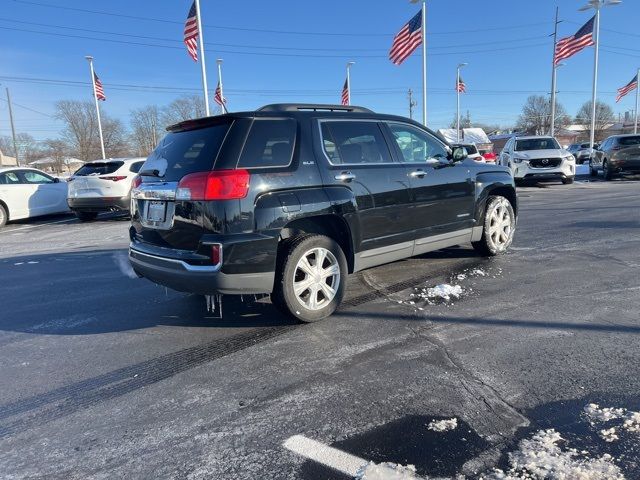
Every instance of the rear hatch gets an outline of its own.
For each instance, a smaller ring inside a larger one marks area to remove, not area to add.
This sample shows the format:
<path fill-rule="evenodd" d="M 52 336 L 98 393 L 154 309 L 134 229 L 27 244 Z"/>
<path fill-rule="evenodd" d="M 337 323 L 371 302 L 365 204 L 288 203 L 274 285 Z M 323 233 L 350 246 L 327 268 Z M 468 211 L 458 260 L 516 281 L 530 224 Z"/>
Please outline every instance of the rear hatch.
<path fill-rule="evenodd" d="M 617 149 L 619 149 L 615 154 L 616 158 L 624 162 L 622 166 L 623 169 L 640 170 L 640 136 L 632 136 L 628 137 L 622 137 L 618 139 Z"/>
<path fill-rule="evenodd" d="M 218 217 L 215 202 L 207 201 L 200 195 L 181 184 L 181 180 L 197 179 L 207 175 L 211 172 L 227 135 L 234 121 L 227 117 L 222 117 L 218 120 L 210 118 L 199 121 L 185 122 L 173 127 L 147 159 L 139 172 L 139 179 L 134 180 L 131 239 L 143 248 L 152 249 L 157 248 L 158 253 L 167 248 L 192 251 L 196 250 L 204 233 L 222 233 L 223 223 Z"/>
<path fill-rule="evenodd" d="M 120 160 L 110 160 L 106 161 L 89 162 L 76 171 L 70 179 L 68 193 L 69 198 L 121 197 L 127 194 L 122 195 L 121 181 L 126 180 L 126 175 L 118 175 L 117 172 L 125 163 Z"/>

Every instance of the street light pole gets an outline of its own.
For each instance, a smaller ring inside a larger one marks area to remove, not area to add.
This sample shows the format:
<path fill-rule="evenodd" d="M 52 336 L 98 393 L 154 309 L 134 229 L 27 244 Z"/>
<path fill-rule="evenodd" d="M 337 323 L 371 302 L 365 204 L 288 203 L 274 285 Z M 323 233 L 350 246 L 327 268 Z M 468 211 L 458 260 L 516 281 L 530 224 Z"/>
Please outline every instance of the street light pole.
<path fill-rule="evenodd" d="M 460 69 L 469 64 L 466 63 L 458 64 L 456 71 L 456 96 L 457 100 L 456 117 L 456 128 L 457 142 L 460 143 L 460 83 Z"/>
<path fill-rule="evenodd" d="M 349 62 L 347 62 L 346 69 L 347 92 L 347 105 L 351 105 L 351 89 L 350 74 L 350 70 L 351 66 L 355 64 L 354 60 Z"/>
<path fill-rule="evenodd" d="M 6 91 L 10 123 L 12 133 L 12 137 L 15 157 L 17 166 L 20 166 L 19 152 L 18 152 L 15 128 L 12 110 L 12 105 L 9 90 L 6 86 Z"/>
<path fill-rule="evenodd" d="M 426 0 L 423 0 L 422 5 L 422 77 L 423 99 L 423 125 L 427 126 L 427 78 L 426 67 L 427 69 L 426 50 L 427 47 L 426 42 Z"/>

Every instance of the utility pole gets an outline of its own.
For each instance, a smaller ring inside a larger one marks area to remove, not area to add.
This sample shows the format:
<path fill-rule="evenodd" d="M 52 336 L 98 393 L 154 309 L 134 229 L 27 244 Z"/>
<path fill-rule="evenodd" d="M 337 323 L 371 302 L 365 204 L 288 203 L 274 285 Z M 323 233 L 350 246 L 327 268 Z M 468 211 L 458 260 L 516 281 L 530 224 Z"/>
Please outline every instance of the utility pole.
<path fill-rule="evenodd" d="M 413 99 L 413 92 L 411 88 L 408 90 L 409 108 L 409 115 L 410 119 L 413 119 L 413 111 L 415 106 L 417 106 L 417 101 Z"/>
<path fill-rule="evenodd" d="M 19 152 L 18 152 L 16 136 L 15 129 L 14 121 L 12 111 L 12 107 L 10 95 L 8 87 L 6 87 L 6 91 L 8 107 L 10 119 L 10 124 L 11 126 L 13 143 L 15 156 L 17 165 L 20 166 Z"/>

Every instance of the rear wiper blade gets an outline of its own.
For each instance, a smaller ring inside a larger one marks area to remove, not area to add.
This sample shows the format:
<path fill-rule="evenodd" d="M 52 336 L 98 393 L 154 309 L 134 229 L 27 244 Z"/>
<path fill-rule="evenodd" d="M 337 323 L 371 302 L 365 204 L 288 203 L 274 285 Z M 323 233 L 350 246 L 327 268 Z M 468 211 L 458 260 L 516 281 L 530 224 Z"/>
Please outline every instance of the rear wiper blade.
<path fill-rule="evenodd" d="M 144 176 L 149 176 L 160 177 L 160 171 L 157 169 L 150 169 L 148 170 L 143 170 L 139 172 L 139 175 Z"/>

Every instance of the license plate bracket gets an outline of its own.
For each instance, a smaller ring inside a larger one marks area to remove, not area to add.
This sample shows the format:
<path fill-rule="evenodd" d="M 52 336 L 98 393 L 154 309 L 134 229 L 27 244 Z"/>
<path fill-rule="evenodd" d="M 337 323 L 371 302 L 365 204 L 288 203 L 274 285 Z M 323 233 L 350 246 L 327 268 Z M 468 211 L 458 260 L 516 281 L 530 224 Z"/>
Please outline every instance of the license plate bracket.
<path fill-rule="evenodd" d="M 166 202 L 162 201 L 149 201 L 147 209 L 147 220 L 151 222 L 164 222 L 166 218 Z"/>

